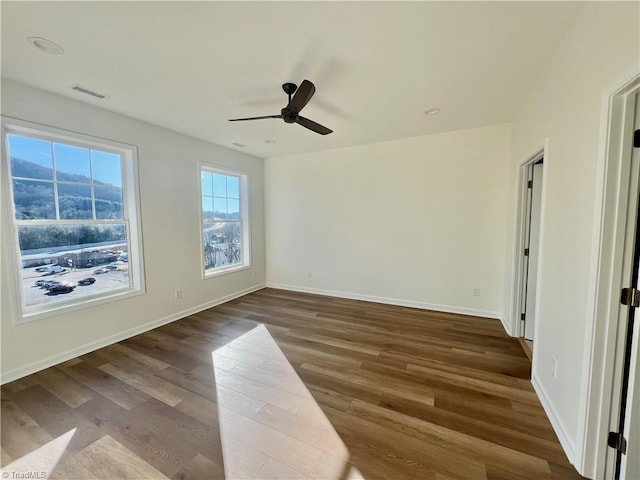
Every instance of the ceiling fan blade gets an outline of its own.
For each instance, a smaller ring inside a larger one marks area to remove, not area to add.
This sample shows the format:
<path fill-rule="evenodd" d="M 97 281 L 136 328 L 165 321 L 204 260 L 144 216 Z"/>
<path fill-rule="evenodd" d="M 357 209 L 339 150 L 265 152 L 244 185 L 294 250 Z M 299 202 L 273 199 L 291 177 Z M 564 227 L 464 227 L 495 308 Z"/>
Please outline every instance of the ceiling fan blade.
<path fill-rule="evenodd" d="M 315 87 L 313 83 L 305 79 L 297 89 L 288 105 L 288 108 L 293 109 L 297 112 L 301 111 L 315 93 Z"/>
<path fill-rule="evenodd" d="M 330 129 L 311 120 L 301 116 L 297 116 L 296 123 L 319 134 L 324 135 L 334 132 Z"/>
<path fill-rule="evenodd" d="M 238 121 L 257 120 L 261 119 L 278 118 L 282 118 L 282 116 L 280 115 L 267 115 L 269 116 L 265 116 L 251 117 L 243 118 L 229 119 L 229 121 Z"/>

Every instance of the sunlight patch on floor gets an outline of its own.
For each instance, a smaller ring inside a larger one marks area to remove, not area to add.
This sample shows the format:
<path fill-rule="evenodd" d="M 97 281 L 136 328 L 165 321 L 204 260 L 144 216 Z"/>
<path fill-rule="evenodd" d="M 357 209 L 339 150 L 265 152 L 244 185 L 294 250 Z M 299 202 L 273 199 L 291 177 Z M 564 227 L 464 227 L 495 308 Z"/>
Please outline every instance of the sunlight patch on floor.
<path fill-rule="evenodd" d="M 212 353 L 225 472 L 227 479 L 245 478 L 252 479 L 305 479 L 350 480 L 363 479 L 362 475 L 349 461 L 349 451 L 323 412 L 284 355 L 264 325 L 260 325 Z"/>
<path fill-rule="evenodd" d="M 0 470 L 0 476 L 4 479 L 16 479 L 27 478 L 40 480 L 49 478 L 55 468 L 60 460 L 77 429 L 74 428 L 27 454 L 9 464 Z"/>

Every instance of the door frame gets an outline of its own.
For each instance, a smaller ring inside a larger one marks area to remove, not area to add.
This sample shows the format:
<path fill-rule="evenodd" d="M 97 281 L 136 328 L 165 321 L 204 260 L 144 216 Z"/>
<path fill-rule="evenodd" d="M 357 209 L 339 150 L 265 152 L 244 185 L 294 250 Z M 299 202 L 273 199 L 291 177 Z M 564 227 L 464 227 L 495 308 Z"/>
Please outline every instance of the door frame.
<path fill-rule="evenodd" d="M 541 204 L 539 233 L 538 266 L 540 266 L 540 260 L 542 252 L 542 239 L 545 199 L 545 188 L 547 171 L 549 142 L 547 137 L 543 146 L 530 155 L 518 165 L 516 177 L 516 211 L 514 243 L 512 262 L 513 268 L 512 272 L 513 284 L 511 299 L 511 322 L 509 334 L 515 337 L 522 337 L 524 333 L 521 317 L 523 298 L 523 280 L 526 270 L 524 259 L 524 251 L 527 240 L 528 224 L 529 219 L 527 218 L 529 197 L 528 187 L 529 171 L 532 166 L 542 158 L 545 162 L 542 178 Z M 536 338 L 537 323 L 534 317 L 534 351 L 536 347 L 535 337 Z M 539 298 L 535 299 L 535 312 L 539 312 Z M 540 269 L 538 268 L 535 282 L 538 284 L 540 277 Z"/>
<path fill-rule="evenodd" d="M 538 294 L 537 276 L 539 259 L 540 230 L 542 214 L 542 191 L 544 172 L 543 158 L 527 166 L 531 187 L 527 186 L 528 206 L 527 233 L 525 253 L 528 249 L 525 262 L 527 267 L 523 277 L 524 293 L 520 310 L 526 317 L 521 321 L 522 337 L 525 340 L 535 341 L 535 334 L 536 306 Z M 529 332 L 531 338 L 526 338 Z"/>
<path fill-rule="evenodd" d="M 601 149 L 596 182 L 594 213 L 594 231 L 592 243 L 592 255 L 584 346 L 582 385 L 579 408 L 579 418 L 583 420 L 579 426 L 574 463 L 582 475 L 592 478 L 605 478 L 607 450 L 607 436 L 612 411 L 616 410 L 619 393 L 613 393 L 617 334 L 619 326 L 620 290 L 622 286 L 622 267 L 626 224 L 629 212 L 627 207 L 628 187 L 628 173 L 624 170 L 630 166 L 633 128 L 629 128 L 633 112 L 630 106 L 636 93 L 640 92 L 640 74 L 636 73 L 630 79 L 611 90 L 603 97 L 603 122 L 601 132 Z"/>

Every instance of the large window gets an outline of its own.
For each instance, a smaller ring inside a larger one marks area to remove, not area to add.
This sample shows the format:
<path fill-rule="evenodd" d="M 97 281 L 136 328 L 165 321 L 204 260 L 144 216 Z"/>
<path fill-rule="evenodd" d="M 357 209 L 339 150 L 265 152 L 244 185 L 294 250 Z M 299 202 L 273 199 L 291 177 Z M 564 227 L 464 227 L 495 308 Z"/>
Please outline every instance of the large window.
<path fill-rule="evenodd" d="M 248 223 L 246 206 L 247 200 L 246 188 L 247 178 L 244 174 L 216 169 L 211 167 L 201 166 L 201 196 L 203 255 L 203 265 L 205 276 L 249 266 L 248 229 Z"/>
<path fill-rule="evenodd" d="M 3 160 L 8 166 L 2 176 L 8 180 L 15 231 L 17 278 L 21 293 L 23 316 L 36 315 L 67 307 L 82 305 L 87 302 L 141 291 L 142 285 L 138 224 L 136 220 L 135 163 L 135 148 L 88 137 L 19 123 L 4 125 L 3 138 L 5 144 Z"/>

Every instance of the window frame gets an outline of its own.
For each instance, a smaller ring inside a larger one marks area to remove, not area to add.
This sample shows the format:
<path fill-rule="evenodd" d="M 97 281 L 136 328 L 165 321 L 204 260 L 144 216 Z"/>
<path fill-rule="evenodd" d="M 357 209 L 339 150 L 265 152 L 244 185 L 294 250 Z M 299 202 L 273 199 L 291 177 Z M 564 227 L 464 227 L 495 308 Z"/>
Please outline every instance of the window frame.
<path fill-rule="evenodd" d="M 2 227 L 9 233 L 5 238 L 8 244 L 8 254 L 2 261 L 8 261 L 11 272 L 6 278 L 14 283 L 6 289 L 12 289 L 17 303 L 14 307 L 14 325 L 22 324 L 139 295 L 146 293 L 144 266 L 138 168 L 138 155 L 136 146 L 104 138 L 5 116 L 1 116 L 1 149 L 2 167 L 0 171 L 0 186 L 4 207 L 0 210 Z M 121 159 L 123 218 L 111 220 L 107 219 L 41 219 L 25 221 L 16 219 L 8 140 L 9 134 L 20 135 L 82 148 L 87 148 L 119 155 Z M 24 284 L 22 277 L 22 265 L 19 238 L 19 226 L 30 225 L 83 225 L 110 224 L 125 224 L 127 233 L 129 286 L 70 299 L 30 306 L 25 306 Z"/>
<path fill-rule="evenodd" d="M 252 268 L 251 261 L 251 254 L 249 208 L 250 199 L 249 196 L 249 174 L 245 171 L 233 169 L 225 166 L 221 166 L 209 163 L 199 162 L 197 171 L 198 175 L 198 192 L 199 231 L 200 245 L 200 266 L 202 279 L 208 279 Z M 210 269 L 206 269 L 205 265 L 204 242 L 204 215 L 202 203 L 203 195 L 202 174 L 205 172 L 229 176 L 234 176 L 239 178 L 239 201 L 241 237 L 241 249 L 242 261 L 238 264 L 229 265 Z"/>

